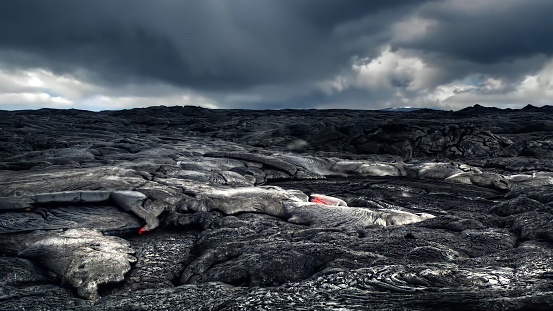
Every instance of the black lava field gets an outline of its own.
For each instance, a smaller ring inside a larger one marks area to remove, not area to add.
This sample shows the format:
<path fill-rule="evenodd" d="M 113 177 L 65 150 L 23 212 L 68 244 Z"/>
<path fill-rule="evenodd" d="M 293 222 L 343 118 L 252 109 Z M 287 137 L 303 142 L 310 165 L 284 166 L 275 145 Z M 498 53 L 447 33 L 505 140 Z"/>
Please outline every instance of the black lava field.
<path fill-rule="evenodd" d="M 93 112 L 77 110 L 0 111 L 0 310 L 553 310 L 553 106 L 529 107 L 517 110 L 476 106 L 457 111 L 420 110 L 408 112 L 341 110 L 212 110 L 195 107 L 155 107 L 118 111 Z"/>

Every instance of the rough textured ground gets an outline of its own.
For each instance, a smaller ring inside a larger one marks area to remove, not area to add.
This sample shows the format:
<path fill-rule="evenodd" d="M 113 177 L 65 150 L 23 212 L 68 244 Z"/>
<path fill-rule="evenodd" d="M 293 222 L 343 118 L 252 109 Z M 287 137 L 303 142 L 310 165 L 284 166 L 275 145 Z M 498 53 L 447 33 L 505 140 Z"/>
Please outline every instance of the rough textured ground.
<path fill-rule="evenodd" d="M 402 310 L 552 310 L 553 299 L 553 107 L 502 110 L 477 106 L 456 112 L 429 111 L 402 112 L 289 110 L 273 111 L 211 110 L 192 107 L 160 107 L 96 113 L 76 110 L 0 111 L 0 310 Z"/>

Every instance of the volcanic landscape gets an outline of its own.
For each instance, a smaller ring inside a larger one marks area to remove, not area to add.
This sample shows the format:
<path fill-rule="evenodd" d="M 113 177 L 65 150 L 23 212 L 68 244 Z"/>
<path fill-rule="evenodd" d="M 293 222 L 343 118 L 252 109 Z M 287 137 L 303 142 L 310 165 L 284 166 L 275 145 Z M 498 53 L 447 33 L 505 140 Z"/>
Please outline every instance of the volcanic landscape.
<path fill-rule="evenodd" d="M 529 107 L 517 110 L 474 106 L 457 111 L 420 110 L 408 112 L 341 110 L 213 110 L 196 107 L 156 107 L 117 111 L 50 110 L 0 111 L 0 310 L 511 310 L 552 310 L 553 298 L 553 106 Z"/>

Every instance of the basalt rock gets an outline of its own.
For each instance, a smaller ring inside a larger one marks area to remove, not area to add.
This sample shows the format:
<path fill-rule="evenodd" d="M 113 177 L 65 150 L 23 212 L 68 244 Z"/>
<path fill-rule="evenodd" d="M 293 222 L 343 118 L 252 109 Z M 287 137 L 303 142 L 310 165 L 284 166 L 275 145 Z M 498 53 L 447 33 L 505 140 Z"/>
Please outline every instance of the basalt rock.
<path fill-rule="evenodd" d="M 505 110 L 474 107 L 456 112 L 424 110 L 410 112 L 331 110 L 283 110 L 275 111 L 211 110 L 195 107 L 155 107 L 120 111 L 91 112 L 75 110 L 0 111 L 0 310 L 126 310 L 130 309 L 233 310 L 285 309 L 290 310 L 550 310 L 553 306 L 553 156 L 551 107 Z"/>

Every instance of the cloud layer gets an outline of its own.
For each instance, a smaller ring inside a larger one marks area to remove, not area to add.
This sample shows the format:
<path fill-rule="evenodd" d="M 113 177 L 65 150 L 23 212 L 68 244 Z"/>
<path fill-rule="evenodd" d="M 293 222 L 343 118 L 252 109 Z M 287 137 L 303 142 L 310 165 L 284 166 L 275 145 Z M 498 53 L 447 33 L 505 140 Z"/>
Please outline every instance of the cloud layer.
<path fill-rule="evenodd" d="M 456 109 L 475 104 L 511 107 L 550 104 L 553 98 L 553 32 L 553 2 L 546 0 L 465 0 L 399 0 L 383 1 L 361 0 L 158 0 L 75 1 L 69 0 L 20 0 L 0 2 L 0 109 L 20 109 L 48 107 L 93 109 L 116 109 L 157 105 L 196 105 L 214 108 L 342 108 L 375 109 L 398 106 L 442 107 Z"/>

